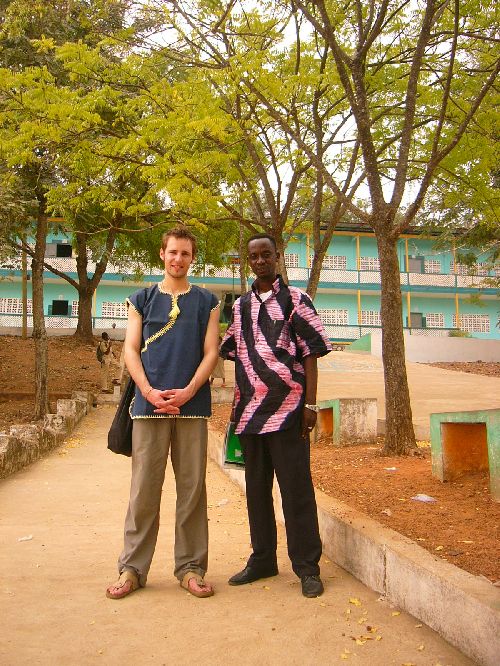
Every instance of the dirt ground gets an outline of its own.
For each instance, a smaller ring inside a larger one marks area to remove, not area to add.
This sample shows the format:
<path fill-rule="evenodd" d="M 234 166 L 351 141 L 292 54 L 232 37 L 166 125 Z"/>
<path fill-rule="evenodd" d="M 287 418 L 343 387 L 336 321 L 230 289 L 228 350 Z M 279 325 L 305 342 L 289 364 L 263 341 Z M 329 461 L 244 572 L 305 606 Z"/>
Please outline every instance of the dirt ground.
<path fill-rule="evenodd" d="M 464 362 L 460 363 L 454 362 L 438 362 L 427 364 L 447 370 L 452 370 L 469 373 L 500 377 L 500 362 L 490 362 L 476 361 L 474 362 Z"/>
<path fill-rule="evenodd" d="M 10 424 L 32 422 L 34 383 L 34 341 L 30 338 L 24 340 L 15 336 L 0 336 L 0 431 Z M 70 397 L 72 390 L 87 390 L 97 394 L 100 389 L 100 366 L 96 358 L 96 349 L 99 338 L 95 339 L 95 345 L 81 343 L 70 337 L 48 337 L 49 353 L 49 400 L 51 411 L 55 411 L 55 402 L 57 398 Z M 119 360 L 122 342 L 113 341 L 113 352 Z"/>
<path fill-rule="evenodd" d="M 311 448 L 311 465 L 314 483 L 317 488 L 361 511 L 383 524 L 415 540 L 430 552 L 476 575 L 481 575 L 496 583 L 500 582 L 500 562 L 498 556 L 500 529 L 500 504 L 492 501 L 489 491 L 487 474 L 477 474 L 444 484 L 432 477 L 429 445 L 423 441 L 416 457 L 380 457 L 381 445 L 336 448 L 320 441 Z M 32 418 L 33 390 L 34 345 L 32 339 L 2 336 L 0 340 L 0 431 L 14 423 L 30 422 Z M 53 410 L 56 397 L 69 397 L 72 390 L 83 389 L 99 392 L 99 366 L 95 354 L 95 346 L 78 343 L 71 337 L 51 338 L 49 342 L 49 393 Z M 434 364 L 449 369 L 500 376 L 500 363 Z M 229 414 L 229 405 L 215 405 L 211 424 L 212 428 L 224 431 Z M 424 502 L 412 499 L 419 494 L 433 497 L 436 502 Z M 121 342 L 114 342 L 114 351 L 119 358 Z"/>

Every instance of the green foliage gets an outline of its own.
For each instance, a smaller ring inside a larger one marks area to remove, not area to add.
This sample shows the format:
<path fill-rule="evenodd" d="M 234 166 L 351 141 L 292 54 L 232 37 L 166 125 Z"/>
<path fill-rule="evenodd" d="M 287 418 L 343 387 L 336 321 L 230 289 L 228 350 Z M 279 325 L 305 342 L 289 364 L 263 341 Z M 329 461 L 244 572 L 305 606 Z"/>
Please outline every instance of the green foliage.
<path fill-rule="evenodd" d="M 451 337 L 463 338 L 467 338 L 471 337 L 471 336 L 470 332 L 457 329 L 453 329 L 449 331 L 448 336 Z"/>

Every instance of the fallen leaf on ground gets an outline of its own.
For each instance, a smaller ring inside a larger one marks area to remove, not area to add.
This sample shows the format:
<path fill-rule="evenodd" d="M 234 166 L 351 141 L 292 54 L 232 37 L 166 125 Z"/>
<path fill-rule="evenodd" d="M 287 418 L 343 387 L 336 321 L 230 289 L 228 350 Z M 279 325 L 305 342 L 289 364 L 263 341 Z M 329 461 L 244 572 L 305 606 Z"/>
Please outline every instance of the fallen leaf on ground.
<path fill-rule="evenodd" d="M 391 614 L 393 617 L 398 616 L 400 615 L 400 611 L 393 611 Z"/>
<path fill-rule="evenodd" d="M 361 601 L 357 598 L 352 597 L 352 598 L 349 599 L 349 603 L 350 603 L 356 606 L 360 606 L 362 605 Z"/>

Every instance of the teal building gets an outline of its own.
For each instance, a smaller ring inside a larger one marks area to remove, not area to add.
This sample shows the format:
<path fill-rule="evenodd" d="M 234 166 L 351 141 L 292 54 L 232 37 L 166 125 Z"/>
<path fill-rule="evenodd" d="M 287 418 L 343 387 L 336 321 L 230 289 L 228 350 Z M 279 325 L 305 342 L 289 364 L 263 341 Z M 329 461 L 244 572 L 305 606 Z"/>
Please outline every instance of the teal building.
<path fill-rule="evenodd" d="M 413 233 L 401 235 L 398 245 L 404 328 L 413 335 L 430 336 L 445 336 L 458 329 L 476 338 L 500 339 L 498 290 L 487 278 L 500 277 L 500 267 L 490 271 L 484 256 L 478 255 L 474 270 L 457 262 L 454 248 L 437 249 L 432 238 Z M 380 327 L 380 276 L 376 241 L 373 233 L 365 227 L 337 227 L 323 263 L 317 292 L 314 303 L 332 341 L 351 342 Z M 126 297 L 142 286 L 162 281 L 162 270 L 152 269 L 140 283 L 111 262 L 95 293 L 92 308 L 94 329 L 121 329 L 126 327 Z M 46 323 L 48 329 L 75 329 L 78 311 L 78 293 L 70 284 L 46 270 L 44 277 L 44 287 Z M 0 266 L 0 329 L 20 328 L 22 317 L 22 273 L 20 260 Z M 198 273 L 191 272 L 190 281 L 211 290 L 222 301 L 221 318 L 227 321 L 234 298 L 240 294 L 239 268 L 237 264 L 222 268 L 205 265 Z M 302 289 L 306 288 L 312 260 L 312 244 L 308 233 L 296 235 L 287 246 L 285 257 L 289 282 Z M 75 258 L 70 239 L 61 233 L 48 236 L 46 262 L 77 279 Z M 28 317 L 31 313 L 31 285 L 28 279 Z M 95 267 L 89 263 L 89 271 Z"/>

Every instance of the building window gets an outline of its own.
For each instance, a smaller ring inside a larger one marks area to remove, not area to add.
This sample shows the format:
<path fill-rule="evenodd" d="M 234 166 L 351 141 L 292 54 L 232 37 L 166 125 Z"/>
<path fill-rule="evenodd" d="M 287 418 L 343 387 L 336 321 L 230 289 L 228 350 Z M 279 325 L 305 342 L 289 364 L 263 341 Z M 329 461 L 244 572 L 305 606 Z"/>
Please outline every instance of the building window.
<path fill-rule="evenodd" d="M 63 243 L 58 241 L 54 241 L 50 243 L 47 243 L 45 250 L 45 257 L 52 258 L 71 258 L 73 255 L 73 251 L 71 243 Z"/>
<path fill-rule="evenodd" d="M 439 260 L 425 260 L 424 265 L 424 269 L 425 273 L 441 273 L 442 268 L 441 265 L 441 261 Z"/>
<path fill-rule="evenodd" d="M 49 314 L 52 315 L 64 316 L 68 316 L 69 312 L 69 302 L 66 300 L 53 300 L 51 305 L 49 305 Z"/>
<path fill-rule="evenodd" d="M 425 315 L 426 325 L 429 328 L 444 328 L 444 313 L 428 313 Z"/>
<path fill-rule="evenodd" d="M 56 247 L 56 257 L 63 257 L 67 258 L 72 257 L 72 246 L 69 244 L 58 243 Z"/>
<path fill-rule="evenodd" d="M 324 269 L 345 270 L 347 265 L 347 257 L 340 255 L 325 255 L 323 260 L 322 267 Z M 311 266 L 313 262 L 314 255 L 311 253 L 310 258 Z"/>
<path fill-rule="evenodd" d="M 374 257 L 360 257 L 360 270 L 375 271 L 380 271 L 380 262 L 378 258 Z"/>
<path fill-rule="evenodd" d="M 79 306 L 79 301 L 77 300 L 73 300 L 71 304 L 71 315 L 72 317 L 76 317 L 78 316 Z"/>
<path fill-rule="evenodd" d="M 125 302 L 103 302 L 102 305 L 101 316 L 111 318 L 127 318 L 127 307 Z"/>
<path fill-rule="evenodd" d="M 298 268 L 299 266 L 299 255 L 294 253 L 285 253 L 284 256 L 285 262 L 285 266 L 288 268 Z"/>
<path fill-rule="evenodd" d="M 318 313 L 323 324 L 326 325 L 348 325 L 348 309 L 319 309 Z"/>
<path fill-rule="evenodd" d="M 455 273 L 459 275 L 478 275 L 483 276 L 488 275 L 488 265 L 483 262 L 478 262 L 472 265 L 462 264 L 457 262 L 451 261 L 450 266 L 450 272 Z"/>
<path fill-rule="evenodd" d="M 361 325 L 368 326 L 381 326 L 380 312 L 376 310 L 361 310 Z"/>
<path fill-rule="evenodd" d="M 456 315 L 453 315 L 453 327 L 465 331 L 473 332 L 490 333 L 490 319 L 488 315 L 478 314 L 462 314 L 459 316 L 460 324 L 458 327 Z"/>
<path fill-rule="evenodd" d="M 23 310 L 22 299 L 16 298 L 7 298 L 3 297 L 5 298 L 0 298 L 0 312 L 7 314 L 22 314 Z M 30 315 L 32 314 L 32 299 L 27 299 L 27 314 Z"/>

